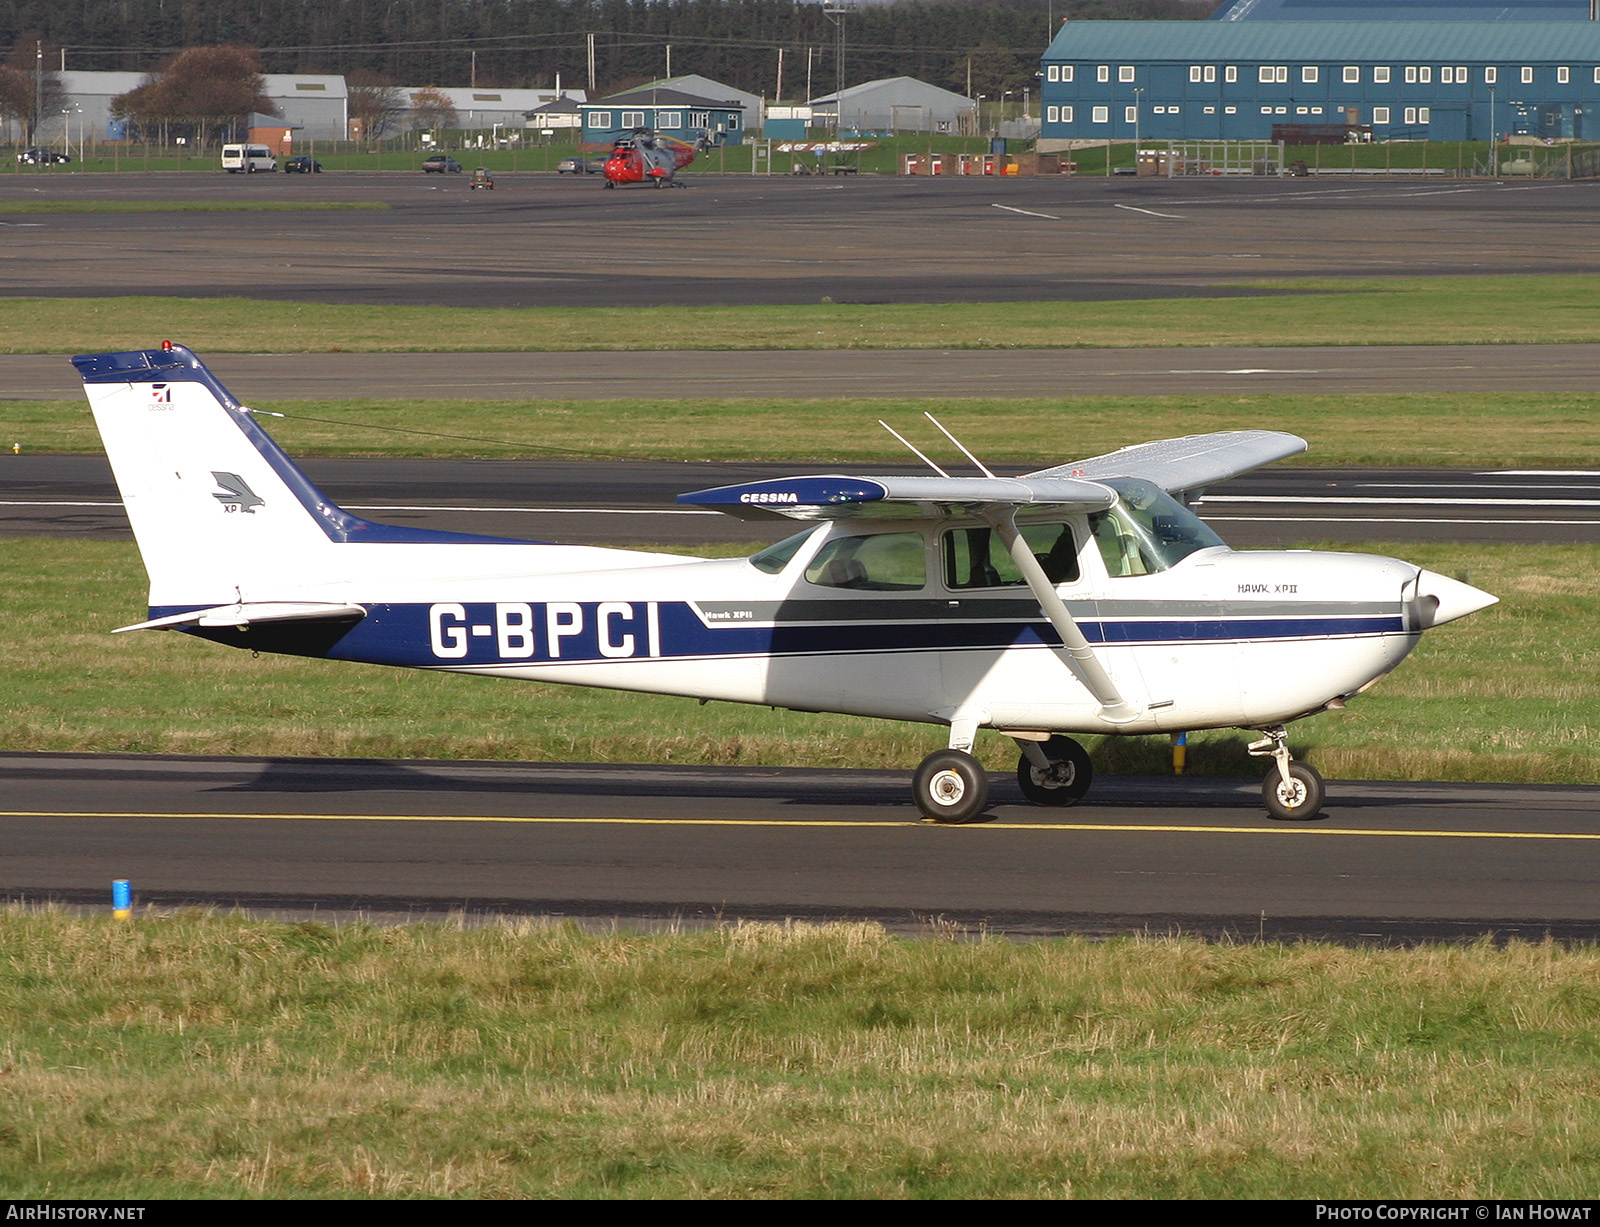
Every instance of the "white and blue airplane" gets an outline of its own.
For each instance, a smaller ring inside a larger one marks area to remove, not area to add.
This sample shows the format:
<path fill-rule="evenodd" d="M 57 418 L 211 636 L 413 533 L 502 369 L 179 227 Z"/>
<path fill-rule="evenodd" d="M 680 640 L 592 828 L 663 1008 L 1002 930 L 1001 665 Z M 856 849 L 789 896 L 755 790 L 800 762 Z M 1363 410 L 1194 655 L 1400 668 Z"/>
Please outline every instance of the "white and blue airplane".
<path fill-rule="evenodd" d="M 1397 666 L 1427 630 L 1487 607 L 1496 597 L 1394 558 L 1311 551 L 1233 551 L 1189 508 L 1209 485 L 1306 449 L 1293 434 L 1238 430 L 1148 443 L 1014 478 L 975 476 L 897 476 L 807 475 L 682 494 L 679 501 L 752 519 L 801 520 L 803 530 L 747 558 L 717 560 L 386 526 L 353 516 L 324 497 L 192 352 L 168 342 L 158 349 L 75 357 L 150 578 L 148 620 L 120 630 L 170 629 L 257 651 L 666 694 L 945 725 L 949 743 L 918 767 L 913 791 L 920 811 L 936 821 L 967 822 L 986 808 L 989 781 L 971 751 L 980 728 L 1016 739 L 1021 790 L 1038 805 L 1074 805 L 1090 787 L 1091 759 L 1071 734 L 1160 734 L 1231 726 L 1260 732 L 1251 752 L 1274 759 L 1262 789 L 1267 810 L 1280 819 L 1314 818 L 1325 800 L 1321 777 L 1288 753 L 1287 723 L 1343 704 Z"/>

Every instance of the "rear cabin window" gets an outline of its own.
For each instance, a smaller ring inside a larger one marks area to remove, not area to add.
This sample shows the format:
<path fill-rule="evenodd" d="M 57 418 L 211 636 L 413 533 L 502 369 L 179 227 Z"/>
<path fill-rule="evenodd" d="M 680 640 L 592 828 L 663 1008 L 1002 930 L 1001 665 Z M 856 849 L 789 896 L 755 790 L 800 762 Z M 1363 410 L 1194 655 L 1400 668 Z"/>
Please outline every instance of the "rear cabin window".
<path fill-rule="evenodd" d="M 857 590 L 884 591 L 910 591 L 926 586 L 926 564 L 923 536 L 919 533 L 895 533 L 835 538 L 823 546 L 806 569 L 805 576 L 808 581 L 819 586 Z"/>
<path fill-rule="evenodd" d="M 961 590 L 1023 585 L 1024 580 L 998 532 L 987 526 L 954 530 L 943 538 L 943 564 L 946 587 Z M 1080 578 L 1075 539 L 1069 526 L 1063 523 L 1020 525 L 1021 536 L 1053 585 L 1074 582 Z"/>
<path fill-rule="evenodd" d="M 762 550 L 750 557 L 749 561 L 758 569 L 768 574 L 777 574 L 784 570 L 808 539 L 816 532 L 817 528 L 813 526 L 791 536 Z"/>

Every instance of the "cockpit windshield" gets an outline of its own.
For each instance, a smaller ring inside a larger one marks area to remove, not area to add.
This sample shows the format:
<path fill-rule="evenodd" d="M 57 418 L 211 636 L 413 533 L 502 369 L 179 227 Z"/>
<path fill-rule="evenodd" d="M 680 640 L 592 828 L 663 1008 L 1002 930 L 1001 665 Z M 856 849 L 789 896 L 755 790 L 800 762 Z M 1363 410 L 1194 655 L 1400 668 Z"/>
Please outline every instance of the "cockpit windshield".
<path fill-rule="evenodd" d="M 1113 478 L 1103 482 L 1117 491 L 1120 499 L 1112 509 L 1090 515 L 1090 527 L 1111 578 L 1129 577 L 1164 571 L 1196 551 L 1226 544 L 1192 512 L 1151 482 L 1134 478 Z"/>

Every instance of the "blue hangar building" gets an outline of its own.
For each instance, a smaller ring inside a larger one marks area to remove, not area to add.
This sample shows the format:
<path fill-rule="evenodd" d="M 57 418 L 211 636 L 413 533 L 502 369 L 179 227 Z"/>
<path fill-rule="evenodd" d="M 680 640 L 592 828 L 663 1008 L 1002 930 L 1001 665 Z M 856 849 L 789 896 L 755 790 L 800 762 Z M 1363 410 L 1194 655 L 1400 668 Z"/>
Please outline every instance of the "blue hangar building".
<path fill-rule="evenodd" d="M 1228 20 L 1190 22 L 1068 21 L 1043 56 L 1041 151 L 1066 148 L 1078 140 L 1269 140 L 1274 125 L 1370 125 L 1372 139 L 1486 140 L 1513 134 L 1555 139 L 1600 139 L 1600 21 L 1426 21 Z"/>

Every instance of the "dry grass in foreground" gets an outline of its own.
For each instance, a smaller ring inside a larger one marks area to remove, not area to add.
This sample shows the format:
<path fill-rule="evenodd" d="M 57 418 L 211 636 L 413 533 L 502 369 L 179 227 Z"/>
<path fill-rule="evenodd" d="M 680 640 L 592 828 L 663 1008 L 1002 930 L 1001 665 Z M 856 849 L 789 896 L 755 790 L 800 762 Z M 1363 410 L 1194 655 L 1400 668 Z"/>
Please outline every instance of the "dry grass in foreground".
<path fill-rule="evenodd" d="M 743 927 L 694 934 L 593 936 L 525 923 L 475 929 L 264 923 L 197 914 L 122 922 L 11 908 L 0 915 L 0 1195 L 105 1198 L 238 1196 L 1590 1198 L 1600 1153 L 1600 1067 L 1593 1021 L 1600 1006 L 1600 951 L 1524 945 L 1379 951 L 1312 946 L 1210 946 L 1191 940 L 904 942 L 871 926 Z"/>

